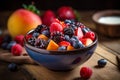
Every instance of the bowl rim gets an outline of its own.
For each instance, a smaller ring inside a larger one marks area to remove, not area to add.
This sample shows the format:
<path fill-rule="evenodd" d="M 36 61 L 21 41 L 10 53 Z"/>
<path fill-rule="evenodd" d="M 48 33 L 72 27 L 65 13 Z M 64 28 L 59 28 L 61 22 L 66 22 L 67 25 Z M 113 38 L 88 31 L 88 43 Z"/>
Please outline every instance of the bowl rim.
<path fill-rule="evenodd" d="M 92 15 L 92 19 L 95 23 L 103 25 L 107 25 L 111 26 L 115 25 L 113 26 L 119 26 L 120 24 L 110 24 L 102 23 L 98 21 L 101 17 L 106 17 L 101 15 L 111 14 L 120 14 L 120 10 L 115 10 L 109 9 L 111 10 L 105 10 L 99 11 L 95 13 Z M 96 17 L 99 16 L 99 18 L 97 20 Z M 113 16 L 114 16 L 115 15 L 113 15 Z"/>
<path fill-rule="evenodd" d="M 68 52 L 68 55 L 72 54 L 70 53 L 72 52 L 83 50 L 85 50 L 89 48 L 98 43 L 98 36 L 94 31 L 95 35 L 95 39 L 93 43 L 83 48 L 76 49 L 67 51 L 66 50 L 61 51 L 53 50 L 49 50 L 37 48 L 27 43 L 26 38 L 25 40 L 26 35 L 30 33 L 35 30 L 33 29 L 29 31 L 28 30 L 27 34 L 25 34 L 24 39 L 24 47 L 26 47 L 32 50 L 32 51 L 39 52 L 37 53 L 41 52 L 41 54 L 53 55 L 54 54 L 55 55 L 65 55 L 66 52 Z M 50 53 L 54 53 L 52 54 Z M 64 52 L 65 52 L 65 53 L 64 54 Z M 56 53 L 58 54 L 55 54 Z M 73 53 L 73 54 L 74 54 L 75 53 Z"/>

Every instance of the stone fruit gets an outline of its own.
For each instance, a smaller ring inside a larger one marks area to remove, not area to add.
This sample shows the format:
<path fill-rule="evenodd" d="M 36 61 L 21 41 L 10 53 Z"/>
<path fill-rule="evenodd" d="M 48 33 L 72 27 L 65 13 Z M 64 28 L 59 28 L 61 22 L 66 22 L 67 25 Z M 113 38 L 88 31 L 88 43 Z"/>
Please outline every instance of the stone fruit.
<path fill-rule="evenodd" d="M 63 6 L 59 8 L 57 12 L 58 16 L 60 19 L 60 20 L 71 19 L 75 19 L 75 15 L 74 11 L 71 7 L 67 6 Z"/>
<path fill-rule="evenodd" d="M 41 18 L 36 14 L 28 10 L 23 9 L 20 9 L 16 10 L 16 11 L 11 14 L 13 15 L 10 15 L 10 16 L 7 23 L 8 30 L 11 36 L 14 37 L 18 35 L 22 35 L 20 34 L 24 35 L 30 30 L 35 28 L 42 23 Z"/>

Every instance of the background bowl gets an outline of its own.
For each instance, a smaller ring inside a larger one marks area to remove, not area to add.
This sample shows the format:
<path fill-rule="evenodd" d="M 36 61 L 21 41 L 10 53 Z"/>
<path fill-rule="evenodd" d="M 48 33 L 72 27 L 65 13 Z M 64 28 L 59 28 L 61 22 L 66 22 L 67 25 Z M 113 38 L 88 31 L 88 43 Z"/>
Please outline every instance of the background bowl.
<path fill-rule="evenodd" d="M 93 53 L 96 48 L 98 40 L 97 35 L 96 36 L 95 41 L 90 45 L 82 49 L 78 49 L 69 51 L 48 51 L 44 49 L 35 48 L 35 47 L 28 44 L 25 38 L 24 41 L 25 48 L 28 53 L 28 54 L 33 60 L 39 64 L 40 64 L 49 69 L 54 70 L 60 71 L 63 70 L 70 70 L 75 68 L 86 61 L 91 57 Z M 28 35 L 30 32 L 32 31 L 28 32 Z"/>
<path fill-rule="evenodd" d="M 97 32 L 98 32 L 104 35 L 111 37 L 120 37 L 119 30 L 120 32 L 120 24 L 108 24 L 99 22 L 99 20 L 101 17 L 112 16 L 117 16 L 115 17 L 119 16 L 120 19 L 120 10 L 103 10 L 105 11 L 100 11 L 94 14 L 92 18 L 96 26 L 96 28 Z"/>

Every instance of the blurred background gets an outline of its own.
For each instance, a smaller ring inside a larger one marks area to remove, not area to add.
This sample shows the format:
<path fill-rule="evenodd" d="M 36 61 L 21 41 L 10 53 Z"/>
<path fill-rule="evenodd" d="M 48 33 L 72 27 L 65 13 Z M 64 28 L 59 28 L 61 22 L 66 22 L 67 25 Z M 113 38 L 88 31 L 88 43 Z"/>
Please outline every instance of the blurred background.
<path fill-rule="evenodd" d="M 0 11 L 8 11 L 19 9 L 17 8 L 22 8 L 22 6 L 20 6 L 24 3 L 25 4 L 29 4 L 33 1 L 34 1 L 37 8 L 41 10 L 45 10 L 49 9 L 54 10 L 58 9 L 60 6 L 69 5 L 67 6 L 72 6 L 74 9 L 79 10 L 97 10 L 112 9 L 120 9 L 120 4 L 119 0 L 0 0 Z"/>

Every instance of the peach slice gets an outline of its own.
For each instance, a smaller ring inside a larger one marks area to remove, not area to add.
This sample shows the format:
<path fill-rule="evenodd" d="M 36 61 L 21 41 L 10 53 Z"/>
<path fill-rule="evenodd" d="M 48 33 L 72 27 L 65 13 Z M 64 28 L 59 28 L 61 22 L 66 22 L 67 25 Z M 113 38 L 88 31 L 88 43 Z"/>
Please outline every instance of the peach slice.
<path fill-rule="evenodd" d="M 48 45 L 46 50 L 58 50 L 59 46 L 59 45 L 52 40 L 51 39 Z"/>

